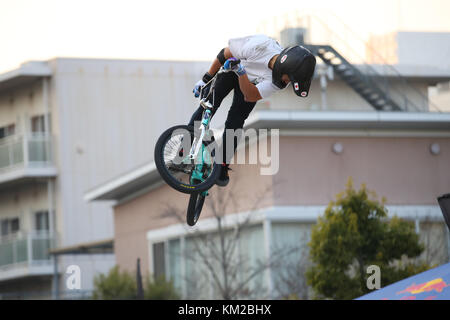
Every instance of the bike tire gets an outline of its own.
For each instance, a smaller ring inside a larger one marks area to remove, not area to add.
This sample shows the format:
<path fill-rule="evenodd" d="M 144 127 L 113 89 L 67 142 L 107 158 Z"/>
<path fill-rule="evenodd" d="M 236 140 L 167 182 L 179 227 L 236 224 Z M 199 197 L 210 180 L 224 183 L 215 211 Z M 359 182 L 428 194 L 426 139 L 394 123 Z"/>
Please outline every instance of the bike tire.
<path fill-rule="evenodd" d="M 190 198 L 188 206 L 186 219 L 189 226 L 194 226 L 197 222 L 199 218 L 204 204 L 205 198 L 205 196 L 200 193 L 195 193 L 190 195 Z"/>
<path fill-rule="evenodd" d="M 174 189 L 183 193 L 190 194 L 200 193 L 209 189 L 215 184 L 216 180 L 220 174 L 221 166 L 220 164 L 214 163 L 212 169 L 211 175 L 201 183 L 194 185 L 189 185 L 182 183 L 171 175 L 168 171 L 164 161 L 164 155 L 163 155 L 165 143 L 171 137 L 173 132 L 181 129 L 188 130 L 193 136 L 194 130 L 192 126 L 182 125 L 178 125 L 170 128 L 163 132 L 159 138 L 155 146 L 154 155 L 154 159 L 156 167 L 159 173 L 165 182 Z"/>

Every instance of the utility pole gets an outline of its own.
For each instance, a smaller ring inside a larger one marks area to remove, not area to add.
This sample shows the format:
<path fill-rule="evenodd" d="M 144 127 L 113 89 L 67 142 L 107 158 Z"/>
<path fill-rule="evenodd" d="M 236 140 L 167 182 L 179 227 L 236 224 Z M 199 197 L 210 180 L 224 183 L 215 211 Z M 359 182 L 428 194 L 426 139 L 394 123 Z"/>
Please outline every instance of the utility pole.
<path fill-rule="evenodd" d="M 137 283 L 137 300 L 143 300 L 144 298 L 144 294 L 143 289 L 141 272 L 140 267 L 140 258 L 138 258 L 137 261 L 137 275 L 136 273 L 137 279 L 136 277 Z"/>

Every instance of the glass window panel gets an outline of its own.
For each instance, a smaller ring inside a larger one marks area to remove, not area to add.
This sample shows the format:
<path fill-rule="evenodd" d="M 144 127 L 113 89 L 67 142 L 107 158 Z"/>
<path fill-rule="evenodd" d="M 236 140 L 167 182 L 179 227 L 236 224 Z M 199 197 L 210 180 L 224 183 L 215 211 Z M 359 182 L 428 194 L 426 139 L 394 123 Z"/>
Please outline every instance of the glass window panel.
<path fill-rule="evenodd" d="M 49 229 L 49 218 L 48 211 L 40 211 L 35 214 L 35 230 L 40 231 L 48 231 Z"/>
<path fill-rule="evenodd" d="M 157 278 L 161 276 L 165 277 L 165 255 L 164 244 L 165 243 L 162 242 L 158 243 L 154 243 L 153 246 L 153 265 L 154 277 Z"/>
<path fill-rule="evenodd" d="M 0 266 L 8 265 L 13 263 L 13 256 L 14 258 L 13 250 L 13 241 L 6 241 L 0 243 Z"/>
<path fill-rule="evenodd" d="M 272 281 L 274 289 L 275 298 L 285 298 L 289 296 L 295 296 L 298 298 L 306 299 L 308 294 L 308 289 L 304 275 L 308 266 L 308 249 L 307 244 L 310 239 L 312 225 L 300 223 L 272 223 L 271 228 L 271 249 L 272 257 L 275 258 L 275 263 L 271 269 Z"/>
<path fill-rule="evenodd" d="M 15 133 L 15 124 L 10 124 L 12 125 L 8 125 L 6 128 L 6 136 L 14 135 Z"/>
<path fill-rule="evenodd" d="M 266 275 L 268 262 L 266 259 L 264 241 L 264 231 L 262 225 L 256 225 L 254 226 L 249 226 L 244 228 L 240 237 L 239 246 L 240 275 L 238 283 L 242 285 L 245 283 L 245 289 L 241 294 L 244 299 L 246 295 L 249 298 L 261 299 L 265 297 L 267 290 Z"/>
<path fill-rule="evenodd" d="M 181 263 L 182 257 L 181 253 L 180 240 L 178 239 L 174 239 L 169 241 L 169 276 L 175 287 L 180 292 L 181 286 L 182 276 L 181 267 Z"/>
<path fill-rule="evenodd" d="M 46 238 L 38 238 L 32 240 L 32 259 L 35 260 L 47 260 L 49 259 L 50 239 Z"/>
<path fill-rule="evenodd" d="M 42 132 L 44 132 L 45 126 L 45 122 L 44 115 L 39 115 L 31 118 L 31 129 L 33 133 Z"/>
<path fill-rule="evenodd" d="M 5 236 L 9 234 L 9 220 L 7 219 L 5 219 L 0 221 L 0 228 L 1 236 Z"/>
<path fill-rule="evenodd" d="M 267 292 L 265 256 L 264 247 L 264 234 L 262 225 L 250 226 L 242 229 L 238 237 L 235 229 L 231 229 L 224 231 L 224 243 L 227 253 L 225 258 L 228 265 L 228 270 L 226 275 L 229 288 L 233 293 L 233 298 L 264 298 Z M 220 235 L 217 231 L 215 232 L 200 236 L 199 235 L 187 237 L 185 241 L 186 245 L 186 261 L 185 265 L 186 271 L 186 287 L 187 299 L 217 299 L 222 298 L 216 279 L 218 279 L 223 287 L 225 276 L 223 266 L 223 260 Z M 213 268 L 214 276 L 210 269 L 207 264 Z M 239 288 L 241 288 L 237 296 L 235 291 Z M 207 263 L 202 256 L 207 257 Z M 202 254 L 198 253 L 200 249 Z"/>
<path fill-rule="evenodd" d="M 11 233 L 13 233 L 18 232 L 20 227 L 19 218 L 14 218 L 10 220 L 11 222 Z"/>
<path fill-rule="evenodd" d="M 23 141 L 21 138 L 20 140 L 16 140 L 16 142 L 12 143 L 10 147 L 11 148 L 12 156 L 12 165 L 19 164 L 17 163 L 22 163 L 24 159 L 23 154 L 23 144 L 22 146 Z M 1 150 L 0 152 L 1 154 Z"/>
<path fill-rule="evenodd" d="M 445 224 L 441 222 L 435 221 L 424 221 L 420 223 L 420 231 L 419 235 L 421 243 L 424 245 L 424 251 L 421 256 L 423 260 L 431 265 L 440 265 L 448 262 L 449 257 L 448 254 L 448 237 Z"/>
<path fill-rule="evenodd" d="M 28 257 L 27 258 L 28 253 L 27 248 L 28 244 L 27 239 L 20 239 L 16 241 L 16 258 L 18 263 L 22 262 L 27 261 Z"/>
<path fill-rule="evenodd" d="M 36 162 L 43 162 L 47 161 L 46 152 L 47 142 L 45 138 L 43 137 L 38 137 L 40 138 L 35 138 L 32 140 L 28 141 L 29 153 L 29 161 Z"/>
<path fill-rule="evenodd" d="M 13 135 L 15 132 L 15 124 L 11 124 L 0 128 L 0 139 Z"/>
<path fill-rule="evenodd" d="M 198 236 L 190 236 L 185 239 L 185 250 L 184 254 L 185 258 L 185 279 L 187 299 L 210 299 L 210 290 L 211 286 L 209 270 L 206 267 L 197 249 L 201 247 L 202 243 Z"/>
<path fill-rule="evenodd" d="M 8 143 L 4 143 L 6 144 L 0 144 L 0 168 L 4 168 L 10 166 L 11 164 L 10 154 L 11 152 L 11 145 Z"/>

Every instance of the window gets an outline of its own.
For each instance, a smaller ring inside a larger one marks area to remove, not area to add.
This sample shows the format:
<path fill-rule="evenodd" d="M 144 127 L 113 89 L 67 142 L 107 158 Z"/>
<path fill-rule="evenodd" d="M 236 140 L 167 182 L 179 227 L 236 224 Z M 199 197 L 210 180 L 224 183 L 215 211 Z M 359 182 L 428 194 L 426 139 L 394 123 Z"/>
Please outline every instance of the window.
<path fill-rule="evenodd" d="M 160 242 L 158 243 L 154 243 L 153 246 L 153 267 L 154 277 L 157 278 L 161 276 L 165 277 L 165 257 L 164 242 Z"/>
<path fill-rule="evenodd" d="M 15 219 L 11 219 L 10 222 L 11 233 L 15 233 L 19 231 L 19 218 L 13 218 Z"/>
<path fill-rule="evenodd" d="M 275 299 L 284 298 L 290 295 L 294 294 L 299 298 L 304 299 L 308 299 L 309 295 L 309 291 L 304 274 L 309 266 L 309 262 L 308 257 L 309 253 L 307 243 L 310 241 L 312 224 L 296 222 L 289 223 L 285 222 L 273 222 L 271 225 L 271 252 L 272 258 L 275 254 L 282 263 L 274 263 L 271 269 L 271 274 L 274 287 Z"/>
<path fill-rule="evenodd" d="M 17 218 L 12 218 L 4 219 L 0 220 L 0 236 L 8 236 L 6 235 L 17 233 L 20 229 L 20 227 L 19 218 L 15 217 Z"/>
<path fill-rule="evenodd" d="M 40 133 L 45 132 L 45 115 L 40 115 L 36 116 L 33 116 L 31 119 L 31 132 L 36 133 Z M 49 127 L 51 127 L 50 122 L 50 116 L 49 119 Z"/>
<path fill-rule="evenodd" d="M 13 135 L 14 135 L 15 131 L 15 124 L 11 124 L 0 128 L 0 139 Z"/>
<path fill-rule="evenodd" d="M 447 229 L 445 224 L 439 221 L 435 221 L 427 219 L 420 222 L 419 233 L 420 241 L 424 247 L 424 250 L 420 258 L 430 265 L 439 265 L 443 264 L 447 262 L 449 258 L 448 241 Z"/>
<path fill-rule="evenodd" d="M 182 260 L 181 255 L 181 243 L 180 239 L 173 239 L 168 242 L 169 247 L 168 250 L 168 257 L 169 261 L 168 262 L 169 266 L 168 271 L 168 277 L 172 282 L 174 286 L 177 290 L 181 290 L 182 275 L 181 260 Z"/>
<path fill-rule="evenodd" d="M 38 115 L 40 116 L 35 116 L 31 118 L 31 130 L 33 133 L 38 132 L 44 132 L 45 130 L 45 122 L 44 115 Z"/>
<path fill-rule="evenodd" d="M 5 219 L 6 220 L 1 220 L 1 236 L 5 236 L 9 234 L 9 220 Z"/>
<path fill-rule="evenodd" d="M 180 239 L 172 239 L 165 242 L 152 243 L 153 253 L 152 259 L 153 261 L 153 274 L 155 278 L 163 277 L 167 280 L 172 281 L 173 285 L 177 290 L 181 290 L 182 283 L 181 266 L 181 243 Z"/>
<path fill-rule="evenodd" d="M 35 230 L 40 231 L 48 231 L 49 229 L 49 216 L 48 211 L 40 211 L 35 213 Z"/>

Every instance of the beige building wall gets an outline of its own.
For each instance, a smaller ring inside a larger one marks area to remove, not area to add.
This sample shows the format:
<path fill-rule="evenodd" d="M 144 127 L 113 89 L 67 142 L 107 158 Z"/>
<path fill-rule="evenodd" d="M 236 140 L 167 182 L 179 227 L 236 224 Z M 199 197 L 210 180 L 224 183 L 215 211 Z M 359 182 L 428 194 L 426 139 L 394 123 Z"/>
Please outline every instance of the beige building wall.
<path fill-rule="evenodd" d="M 280 138 L 280 169 L 275 176 L 260 176 L 259 165 L 232 165 L 230 184 L 225 188 L 213 187 L 210 191 L 211 197 L 220 192 L 230 201 L 225 213 L 234 213 L 275 206 L 324 206 L 335 199 L 336 194 L 342 192 L 345 188 L 348 177 L 353 177 L 355 188 L 359 188 L 361 183 L 366 183 L 369 190 L 376 191 L 380 200 L 383 195 L 387 200 L 387 205 L 436 205 L 436 196 L 450 191 L 450 138 L 376 137 L 339 137 L 284 136 Z M 115 252 L 118 265 L 131 271 L 135 270 L 137 257 L 141 258 L 143 270 L 149 270 L 148 246 L 146 236 L 148 231 L 179 223 L 180 219 L 161 217 L 170 207 L 177 210 L 184 224 L 189 196 L 178 192 L 164 184 L 114 207 L 115 242 Z M 441 148 L 440 155 L 432 155 L 429 150 L 430 143 L 439 143 Z M 335 142 L 340 142 L 344 148 L 343 154 L 333 154 L 332 147 Z M 200 219 L 205 219 L 213 213 L 206 203 Z M 207 203 L 212 199 L 207 197 Z"/>
<path fill-rule="evenodd" d="M 35 212 L 48 210 L 48 198 L 47 185 L 40 183 L 30 183 L 32 184 L 22 185 L 16 188 L 9 190 L 3 190 L 0 194 L 0 201 L 1 205 L 0 210 L 0 219 L 9 218 L 19 218 L 20 230 L 28 232 L 32 231 L 35 227 L 34 214 Z"/>
<path fill-rule="evenodd" d="M 353 177 L 355 188 L 359 188 L 362 182 L 367 184 L 368 189 L 376 191 L 379 197 L 386 197 L 387 205 L 437 205 L 436 199 L 439 195 L 450 192 L 450 138 L 354 137 L 282 137 L 280 145 L 280 171 L 274 178 L 278 183 L 274 191 L 274 201 L 276 205 L 326 205 L 335 198 L 336 194 L 344 190 L 348 177 Z M 430 154 L 430 147 L 431 143 L 439 143 L 441 150 L 439 155 Z M 332 150 L 332 145 L 337 142 L 341 143 L 343 147 L 343 154 L 335 154 Z"/>
<path fill-rule="evenodd" d="M 31 117 L 44 114 L 45 110 L 43 96 L 43 88 L 42 81 L 38 81 L 25 87 L 21 87 L 14 90 L 8 91 L 8 93 L 0 93 L 0 127 L 12 124 L 16 125 L 15 132 L 26 132 L 25 128 L 29 129 L 29 122 Z"/>
<path fill-rule="evenodd" d="M 130 271 L 136 271 L 136 259 L 141 258 L 141 267 L 144 273 L 149 270 L 148 242 L 146 236 L 148 231 L 165 227 L 182 222 L 185 225 L 186 211 L 190 196 L 179 192 L 164 184 L 157 188 L 127 202 L 117 205 L 114 209 L 115 236 L 114 240 L 116 260 L 119 266 Z M 255 165 L 243 166 L 234 164 L 230 183 L 225 189 L 215 186 L 209 190 L 210 194 L 207 198 L 201 215 L 202 219 L 213 216 L 215 211 L 208 204 L 212 197 L 220 193 L 224 194 L 227 200 L 226 213 L 230 213 L 254 210 L 260 208 L 273 206 L 272 181 L 271 176 L 259 176 L 259 166 Z M 216 213 L 220 211 L 222 207 L 219 203 Z M 212 201 L 217 205 L 217 201 Z"/>

